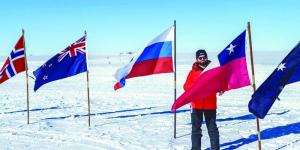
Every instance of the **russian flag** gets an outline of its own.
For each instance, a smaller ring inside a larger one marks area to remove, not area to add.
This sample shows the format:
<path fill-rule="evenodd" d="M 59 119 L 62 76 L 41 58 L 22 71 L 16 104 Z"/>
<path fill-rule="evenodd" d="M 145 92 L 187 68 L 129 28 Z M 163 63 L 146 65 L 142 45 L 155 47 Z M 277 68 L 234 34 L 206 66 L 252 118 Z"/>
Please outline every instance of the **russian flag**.
<path fill-rule="evenodd" d="M 125 86 L 125 80 L 130 78 L 143 76 L 162 73 L 167 73 L 174 72 L 173 69 L 173 62 L 172 58 L 174 34 L 174 27 L 172 26 L 152 40 L 142 51 L 142 52 L 137 55 L 137 57 L 132 58 L 130 62 L 125 66 L 117 70 L 114 76 L 118 82 L 114 85 L 114 89 L 116 90 Z"/>
<path fill-rule="evenodd" d="M 246 50 L 246 31 L 244 31 L 235 39 L 223 50 L 218 54 L 217 58 L 212 60 L 211 64 L 209 64 L 202 74 L 198 78 L 192 88 L 181 95 L 174 103 L 172 107 L 173 113 L 177 109 L 184 105 L 189 103 L 195 100 L 204 98 L 210 95 L 212 95 L 222 91 L 224 92 L 233 89 L 235 89 L 250 85 L 250 81 L 247 68 L 246 57 L 245 48 Z"/>

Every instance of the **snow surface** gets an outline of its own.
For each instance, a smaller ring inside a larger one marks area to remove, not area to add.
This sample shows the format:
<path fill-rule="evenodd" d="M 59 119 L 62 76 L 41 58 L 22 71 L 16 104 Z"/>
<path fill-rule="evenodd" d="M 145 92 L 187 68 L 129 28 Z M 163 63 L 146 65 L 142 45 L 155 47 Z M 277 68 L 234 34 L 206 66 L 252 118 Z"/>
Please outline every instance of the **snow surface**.
<path fill-rule="evenodd" d="M 34 80 L 29 78 L 30 96 L 30 124 L 27 125 L 25 72 L 16 76 L 0 86 L 0 149 L 16 150 L 21 149 L 67 149 L 80 150 L 84 149 L 117 150 L 149 150 L 165 150 L 169 149 L 184 150 L 191 148 L 190 136 L 191 128 L 189 106 L 182 107 L 177 114 L 177 138 L 173 139 L 173 113 L 169 113 L 173 100 L 173 73 L 128 79 L 125 87 L 115 93 L 113 89 L 114 81 L 113 75 L 117 69 L 129 61 L 131 56 L 125 55 L 116 55 L 114 56 L 104 56 L 90 57 L 89 64 L 90 70 L 91 124 L 88 128 L 86 78 L 85 73 L 69 78 L 44 85 L 35 94 L 33 90 Z M 247 105 L 253 92 L 251 87 L 246 87 L 241 89 L 227 92 L 222 96 L 218 97 L 217 123 L 219 128 L 220 134 L 221 149 L 257 149 L 257 134 L 255 117 L 249 113 Z M 265 119 L 260 121 L 263 149 L 300 149 L 300 124 L 299 120 L 300 112 L 298 104 L 300 84 L 296 83 L 286 87 L 280 97 L 282 101 L 276 101 L 269 114 Z M 287 53 L 273 56 L 269 53 L 256 58 L 255 66 L 257 85 L 262 83 L 279 63 Z M 177 68 L 177 85 L 178 97 L 183 91 L 182 86 L 194 59 L 194 54 L 178 55 Z M 45 62 L 49 57 L 28 57 L 30 73 Z M 202 148 L 207 150 L 210 146 L 206 126 L 203 125 Z"/>

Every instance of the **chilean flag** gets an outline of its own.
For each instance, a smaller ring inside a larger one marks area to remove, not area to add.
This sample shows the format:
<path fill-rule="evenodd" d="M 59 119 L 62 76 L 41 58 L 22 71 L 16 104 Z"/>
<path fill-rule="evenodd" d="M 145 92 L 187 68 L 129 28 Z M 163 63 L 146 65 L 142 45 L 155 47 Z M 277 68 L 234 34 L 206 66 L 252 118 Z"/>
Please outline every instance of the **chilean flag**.
<path fill-rule="evenodd" d="M 173 26 L 168 29 L 152 40 L 143 50 L 137 57 L 132 58 L 130 62 L 125 66 L 117 70 L 114 76 L 118 82 L 114 85 L 114 89 L 116 90 L 125 86 L 125 80 L 130 78 L 143 76 L 162 73 L 167 73 L 174 72 L 173 69 L 172 51 L 174 36 L 174 28 Z"/>
<path fill-rule="evenodd" d="M 172 107 L 173 112 L 182 106 L 195 100 L 204 98 L 210 95 L 212 95 L 222 91 L 226 91 L 239 88 L 250 85 L 250 82 L 248 73 L 246 60 L 245 45 L 246 31 L 244 31 L 235 39 L 222 51 L 218 55 L 218 59 L 213 59 L 211 65 L 210 63 L 201 75 L 200 75 L 191 89 L 183 93 L 174 103 Z"/>

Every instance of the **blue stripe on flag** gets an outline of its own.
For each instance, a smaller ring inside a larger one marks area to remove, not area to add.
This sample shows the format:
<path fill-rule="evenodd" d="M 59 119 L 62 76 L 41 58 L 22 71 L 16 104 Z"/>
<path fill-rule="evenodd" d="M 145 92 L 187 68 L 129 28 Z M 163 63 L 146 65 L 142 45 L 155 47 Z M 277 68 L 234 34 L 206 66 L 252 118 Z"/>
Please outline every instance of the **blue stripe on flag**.
<path fill-rule="evenodd" d="M 24 54 L 24 50 L 16 52 L 12 51 L 10 54 L 12 60 L 13 59 L 19 56 L 25 55 Z"/>
<path fill-rule="evenodd" d="M 146 47 L 142 53 L 137 60 L 136 63 L 141 62 L 147 60 L 155 59 L 165 57 L 172 57 L 172 42 L 170 41 L 166 42 L 163 42 L 155 43 Z"/>
<path fill-rule="evenodd" d="M 8 64 L 6 68 L 8 72 L 10 77 L 12 77 L 16 74 L 15 73 L 10 63 L 9 66 Z"/>

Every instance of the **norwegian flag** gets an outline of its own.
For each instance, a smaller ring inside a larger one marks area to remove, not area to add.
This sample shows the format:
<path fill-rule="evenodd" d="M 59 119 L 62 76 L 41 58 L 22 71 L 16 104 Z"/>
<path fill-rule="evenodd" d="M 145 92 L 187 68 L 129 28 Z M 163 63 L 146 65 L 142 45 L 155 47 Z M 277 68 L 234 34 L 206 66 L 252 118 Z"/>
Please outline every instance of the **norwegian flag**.
<path fill-rule="evenodd" d="M 25 71 L 25 66 L 24 49 L 24 36 L 22 35 L 15 46 L 10 55 L 6 60 L 1 70 L 0 71 L 0 84 L 11 78 L 17 74 L 21 72 Z"/>
<path fill-rule="evenodd" d="M 73 57 L 77 56 L 77 52 L 82 53 L 80 54 L 85 54 L 86 52 L 86 48 L 85 50 L 86 45 L 86 41 L 85 41 L 86 39 L 84 35 L 82 38 L 81 38 L 77 41 L 69 46 L 58 54 L 61 54 L 58 57 L 58 62 L 62 61 L 68 54 L 70 56 L 68 57 Z"/>

